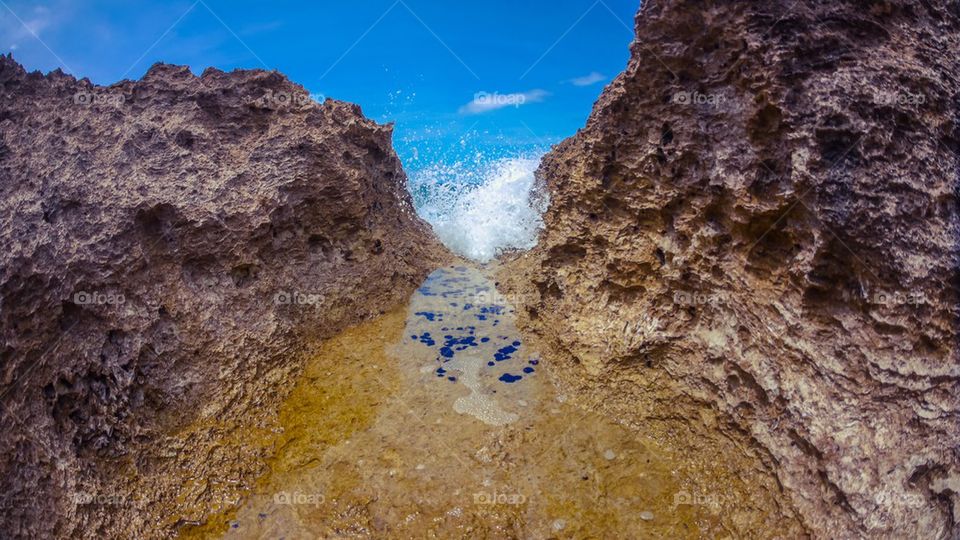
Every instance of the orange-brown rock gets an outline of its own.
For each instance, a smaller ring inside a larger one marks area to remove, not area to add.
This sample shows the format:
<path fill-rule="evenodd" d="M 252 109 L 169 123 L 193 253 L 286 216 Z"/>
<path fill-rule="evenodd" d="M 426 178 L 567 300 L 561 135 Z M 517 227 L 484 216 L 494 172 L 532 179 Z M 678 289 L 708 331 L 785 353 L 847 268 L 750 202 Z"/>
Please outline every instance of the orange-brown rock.
<path fill-rule="evenodd" d="M 0 528 L 2 537 L 167 536 L 207 508 L 231 500 L 262 465 L 263 448 L 246 448 L 229 426 L 241 426 L 240 434 L 276 427 L 273 408 L 287 391 L 309 345 L 402 300 L 445 255 L 412 209 L 401 165 L 391 146 L 391 128 L 367 120 L 356 105 L 329 100 L 320 105 L 279 73 L 256 70 L 225 73 L 211 69 L 196 77 L 185 67 L 157 64 L 141 79 L 103 87 L 59 73 L 26 73 L 11 57 L 0 60 L 0 391 L 2 406 Z M 212 429 L 183 431 L 185 426 L 205 423 Z"/>
<path fill-rule="evenodd" d="M 501 277 L 525 297 L 526 324 L 553 342 L 554 359 L 603 396 L 604 406 L 654 427 L 696 430 L 711 438 L 718 433 L 760 454 L 782 486 L 785 505 L 815 538 L 953 538 L 960 535 L 960 364 L 958 340 L 960 129 L 960 9 L 955 1 L 796 2 L 702 2 L 646 1 L 636 18 L 636 35 L 628 68 L 605 89 L 585 128 L 550 152 L 537 173 L 552 198 L 538 248 L 510 264 Z"/>

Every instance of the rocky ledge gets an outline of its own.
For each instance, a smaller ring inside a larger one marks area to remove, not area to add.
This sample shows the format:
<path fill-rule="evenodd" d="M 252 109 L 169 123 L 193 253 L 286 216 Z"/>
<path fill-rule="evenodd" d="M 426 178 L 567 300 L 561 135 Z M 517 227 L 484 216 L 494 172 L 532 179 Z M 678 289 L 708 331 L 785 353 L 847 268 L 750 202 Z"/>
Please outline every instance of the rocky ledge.
<path fill-rule="evenodd" d="M 955 1 L 814 2 L 647 1 L 638 13 L 628 68 L 602 94 L 585 128 L 552 150 L 537 173 L 552 197 L 538 248 L 508 265 L 501 277 L 524 306 L 525 324 L 552 343 L 554 361 L 599 397 L 598 404 L 645 428 L 665 433 L 690 430 L 709 438 L 721 436 L 758 455 L 782 488 L 783 513 L 797 517 L 807 535 L 823 538 L 886 537 L 950 538 L 960 536 L 960 357 L 958 351 L 960 127 L 960 12 Z M 744 506 L 735 502 L 725 509 L 738 513 Z M 716 500 L 722 493 L 698 494 Z"/>
<path fill-rule="evenodd" d="M 207 70 L 197 78 L 186 67 L 157 64 L 141 79 L 103 87 L 59 73 L 27 73 L 9 56 L 0 58 L 0 358 L 1 457 L 0 530 L 11 537 L 165 536 L 235 496 L 261 467 L 265 449 L 248 447 L 235 432 L 276 428 L 275 405 L 284 396 L 312 343 L 402 301 L 445 254 L 412 209 L 401 165 L 391 146 L 391 127 L 369 122 L 355 105 L 329 100 L 318 104 L 301 88 L 275 72 Z"/>

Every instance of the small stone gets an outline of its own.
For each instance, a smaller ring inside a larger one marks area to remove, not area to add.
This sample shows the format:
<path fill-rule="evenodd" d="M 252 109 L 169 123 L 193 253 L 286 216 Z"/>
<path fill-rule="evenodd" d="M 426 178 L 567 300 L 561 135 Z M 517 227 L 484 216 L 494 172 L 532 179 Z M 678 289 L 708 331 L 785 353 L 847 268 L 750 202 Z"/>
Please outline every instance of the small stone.
<path fill-rule="evenodd" d="M 639 516 L 642 520 L 649 521 L 654 519 L 654 515 L 652 512 L 648 511 L 642 511 Z"/>
<path fill-rule="evenodd" d="M 607 449 L 604 454 L 605 459 L 610 460 L 611 460 L 615 459 L 616 455 L 611 449 Z"/>
<path fill-rule="evenodd" d="M 423 470 L 426 468 L 424 464 L 420 464 L 416 465 L 416 470 Z"/>
<path fill-rule="evenodd" d="M 564 529 L 566 524 L 564 520 L 560 519 L 554 521 L 552 525 L 554 530 L 558 531 Z"/>

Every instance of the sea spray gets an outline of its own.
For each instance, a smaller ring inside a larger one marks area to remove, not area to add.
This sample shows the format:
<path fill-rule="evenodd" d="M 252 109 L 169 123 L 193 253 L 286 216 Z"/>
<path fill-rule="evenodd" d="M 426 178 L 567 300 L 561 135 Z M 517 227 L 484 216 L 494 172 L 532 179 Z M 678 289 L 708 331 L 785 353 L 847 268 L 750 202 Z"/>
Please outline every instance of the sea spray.
<path fill-rule="evenodd" d="M 541 160 L 539 155 L 497 159 L 484 163 L 469 163 L 459 162 L 448 165 L 435 165 L 411 173 L 410 187 L 417 210 L 420 216 L 430 223 L 440 240 L 456 253 L 479 262 L 487 262 L 505 250 L 516 249 L 529 249 L 535 246 L 538 233 L 542 225 L 542 215 L 548 203 L 546 194 L 534 194 L 534 172 Z"/>

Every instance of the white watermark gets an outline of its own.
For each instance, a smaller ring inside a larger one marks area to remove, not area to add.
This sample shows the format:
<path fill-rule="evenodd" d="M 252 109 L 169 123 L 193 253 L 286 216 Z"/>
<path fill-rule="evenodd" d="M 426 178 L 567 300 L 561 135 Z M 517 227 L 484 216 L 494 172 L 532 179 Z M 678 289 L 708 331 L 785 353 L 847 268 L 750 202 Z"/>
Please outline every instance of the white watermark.
<path fill-rule="evenodd" d="M 305 293 L 294 291 L 280 291 L 274 295 L 274 303 L 278 305 L 316 306 L 322 304 L 324 300 L 323 295 L 310 293 Z"/>
<path fill-rule="evenodd" d="M 692 505 L 708 507 L 719 509 L 722 503 L 723 499 L 719 494 L 707 494 L 692 492 L 682 490 L 675 493 L 673 499 L 673 508 L 682 505 Z"/>
<path fill-rule="evenodd" d="M 320 493 L 305 493 L 297 491 L 292 492 L 282 491 L 274 494 L 273 498 L 276 505 L 310 505 L 317 507 L 325 503 L 325 496 Z"/>
<path fill-rule="evenodd" d="M 873 101 L 879 105 L 898 106 L 909 105 L 920 105 L 925 103 L 926 99 L 924 95 L 919 93 L 915 94 L 908 92 L 878 91 L 873 93 Z"/>
<path fill-rule="evenodd" d="M 75 492 L 70 495 L 70 499 L 74 504 L 82 506 L 142 506 L 147 502 L 145 498 L 141 497 L 131 497 L 125 494 L 105 493 Z"/>
<path fill-rule="evenodd" d="M 125 102 L 125 97 L 123 94 L 108 92 L 78 92 L 73 95 L 73 100 L 74 104 L 84 106 L 102 105 L 119 106 Z"/>
<path fill-rule="evenodd" d="M 710 106 L 718 106 L 722 104 L 726 101 L 726 97 L 721 94 L 706 94 L 695 91 L 681 91 L 673 94 L 671 100 L 674 104 L 685 105 Z"/>
<path fill-rule="evenodd" d="M 523 494 L 516 493 L 478 492 L 473 494 L 473 500 L 475 504 L 500 505 L 521 505 L 526 503 L 527 499 Z"/>
<path fill-rule="evenodd" d="M 93 292 L 80 291 L 73 294 L 73 299 L 75 304 L 82 305 L 120 305 L 126 302 L 123 294 L 118 294 L 111 292 L 104 293 L 95 291 Z"/>
<path fill-rule="evenodd" d="M 525 104 L 528 98 L 525 94 L 521 93 L 501 94 L 497 92 L 490 93 L 481 91 L 474 94 L 473 103 L 478 106 L 489 107 L 494 107 L 498 108 L 508 106 L 518 107 Z"/>
<path fill-rule="evenodd" d="M 673 297 L 674 303 L 687 306 L 708 305 L 716 306 L 729 303 L 728 297 L 724 294 L 714 293 L 707 294 L 694 292 L 687 292 L 681 291 L 674 293 Z"/>
<path fill-rule="evenodd" d="M 256 104 L 261 106 L 275 109 L 286 108 L 297 109 L 305 107 L 314 103 L 322 103 L 327 97 L 322 94 L 309 94 L 289 92 L 276 92 L 268 89 L 262 96 L 255 101 Z"/>
<path fill-rule="evenodd" d="M 882 491 L 876 494 L 875 499 L 876 504 L 883 506 L 901 505 L 913 508 L 920 508 L 925 506 L 925 501 L 922 495 L 914 493 L 895 493 L 887 491 Z"/>
<path fill-rule="evenodd" d="M 921 292 L 916 293 L 912 292 L 895 292 L 891 293 L 887 292 L 877 292 L 872 297 L 872 303 L 884 305 L 918 305 L 928 303 L 925 295 Z"/>

